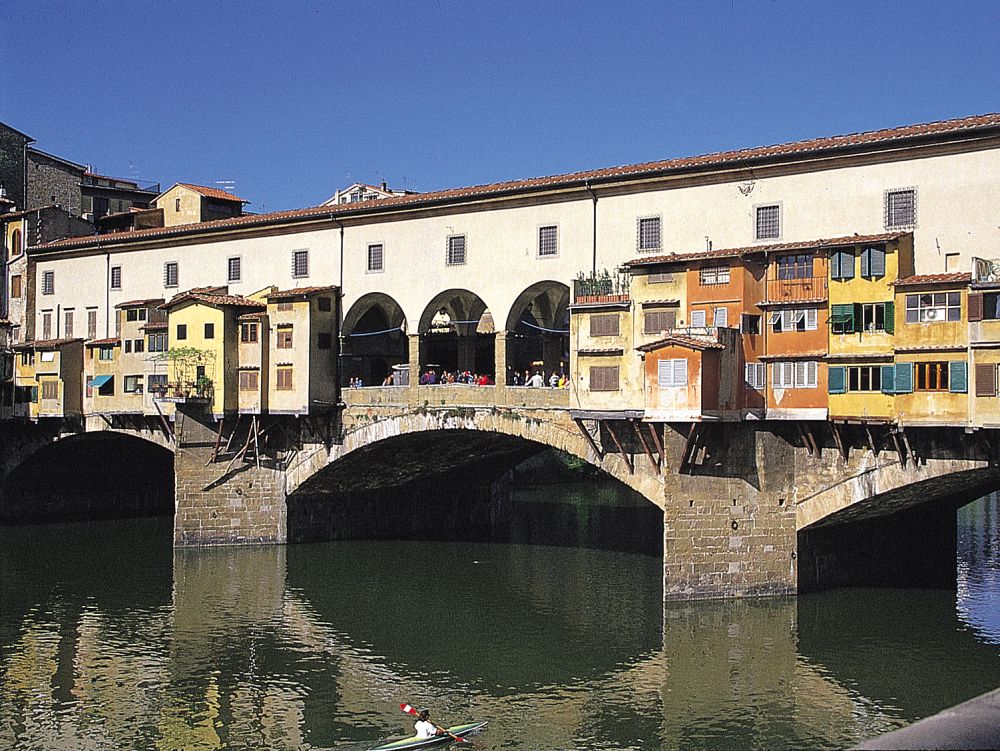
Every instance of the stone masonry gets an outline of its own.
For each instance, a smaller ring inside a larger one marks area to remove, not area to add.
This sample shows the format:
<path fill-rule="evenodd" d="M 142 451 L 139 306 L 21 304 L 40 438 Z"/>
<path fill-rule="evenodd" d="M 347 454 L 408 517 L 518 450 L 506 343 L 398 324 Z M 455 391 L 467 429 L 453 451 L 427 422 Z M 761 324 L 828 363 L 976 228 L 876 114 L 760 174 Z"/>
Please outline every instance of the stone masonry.
<path fill-rule="evenodd" d="M 276 469 L 238 462 L 227 472 L 228 462 L 211 462 L 216 436 L 203 404 L 178 404 L 175 425 L 176 440 L 175 465 L 176 503 L 174 529 L 174 541 L 177 546 L 202 545 L 279 544 L 286 543 L 286 509 L 283 473 Z"/>

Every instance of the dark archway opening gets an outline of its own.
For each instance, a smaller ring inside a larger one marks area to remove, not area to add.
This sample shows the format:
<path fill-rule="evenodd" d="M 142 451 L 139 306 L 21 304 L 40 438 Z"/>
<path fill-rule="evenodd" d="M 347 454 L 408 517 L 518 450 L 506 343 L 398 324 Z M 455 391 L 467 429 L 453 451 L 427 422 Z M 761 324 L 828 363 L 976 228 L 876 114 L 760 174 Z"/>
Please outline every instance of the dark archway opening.
<path fill-rule="evenodd" d="M 504 434 L 475 431 L 452 430 L 400 435 L 357 450 L 320 471 L 287 498 L 289 542 L 356 539 L 503 542 L 539 545 L 587 547 L 662 556 L 663 511 L 638 494 L 576 458 L 545 446 Z"/>
<path fill-rule="evenodd" d="M 569 371 L 569 319 L 568 308 L 570 300 L 569 286 L 559 282 L 547 281 L 534 284 L 519 295 L 512 306 L 507 321 L 506 375 L 508 384 L 523 384 L 526 373 L 541 372 L 546 378 L 553 373 L 564 374 Z"/>
<path fill-rule="evenodd" d="M 408 362 L 408 349 L 405 317 L 401 308 L 395 300 L 383 293 L 371 293 L 364 296 L 354 303 L 346 314 L 343 326 L 343 344 L 340 369 L 342 385 L 346 386 L 359 379 L 364 386 L 378 386 L 384 384 L 388 375 L 405 367 Z"/>
<path fill-rule="evenodd" d="M 481 298 L 468 290 L 452 289 L 438 294 L 425 308 L 419 324 L 420 342 L 420 376 L 433 372 L 433 382 L 448 382 L 451 375 L 458 382 L 464 382 L 463 375 L 486 375 L 492 382 L 495 378 L 495 328 L 492 315 Z"/>
<path fill-rule="evenodd" d="M 174 514 L 174 473 L 172 452 L 149 441 L 108 431 L 88 433 L 67 437 L 43 448 L 30 456 L 7 476 L 0 494 L 0 523 L 9 524 L 163 516 L 168 517 Z"/>

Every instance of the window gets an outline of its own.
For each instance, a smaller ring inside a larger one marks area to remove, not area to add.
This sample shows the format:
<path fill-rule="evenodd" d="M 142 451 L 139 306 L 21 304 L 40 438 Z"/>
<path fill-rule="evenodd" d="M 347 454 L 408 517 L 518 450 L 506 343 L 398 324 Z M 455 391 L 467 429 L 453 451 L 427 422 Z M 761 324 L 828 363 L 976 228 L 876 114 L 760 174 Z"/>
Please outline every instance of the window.
<path fill-rule="evenodd" d="M 309 276 L 309 250 L 294 250 L 292 256 L 292 274 L 293 278 L 304 278 Z"/>
<path fill-rule="evenodd" d="M 244 370 L 239 372 L 239 391 L 255 391 L 259 390 L 259 371 L 255 370 Z"/>
<path fill-rule="evenodd" d="M 332 349 L 332 335 L 328 332 L 318 333 L 317 345 L 318 349 Z"/>
<path fill-rule="evenodd" d="M 148 335 L 148 352 L 163 352 L 167 350 L 167 333 L 153 333 Z"/>
<path fill-rule="evenodd" d="M 756 362 L 754 363 L 746 363 L 745 377 L 745 381 L 748 387 L 758 390 L 762 390 L 765 386 L 766 365 L 763 363 Z"/>
<path fill-rule="evenodd" d="M 885 276 L 886 256 L 885 246 L 870 246 L 862 248 L 861 257 L 861 276 L 867 278 L 874 279 L 878 279 Z"/>
<path fill-rule="evenodd" d="M 674 329 L 676 326 L 676 311 L 672 310 L 664 310 L 660 311 L 645 311 L 643 317 L 643 334 L 656 334 Z"/>
<path fill-rule="evenodd" d="M 691 310 L 690 322 L 691 328 L 705 328 L 707 324 L 706 321 L 706 310 Z"/>
<path fill-rule="evenodd" d="M 187 340 L 187 324 L 178 324 L 176 328 L 176 338 L 178 341 Z"/>
<path fill-rule="evenodd" d="M 44 271 L 42 275 L 42 295 L 50 295 L 54 294 L 54 283 L 55 275 L 54 271 L 48 270 L 50 271 Z"/>
<path fill-rule="evenodd" d="M 740 327 L 739 329 L 741 333 L 752 334 L 756 335 L 760 333 L 761 317 L 760 315 L 750 314 L 743 313 L 740 317 Z"/>
<path fill-rule="evenodd" d="M 214 339 L 214 323 L 204 323 L 204 339 Z"/>
<path fill-rule="evenodd" d="M 113 290 L 120 290 L 122 285 L 122 279 L 121 274 L 122 270 L 120 266 L 113 266 L 110 270 L 110 288 Z"/>
<path fill-rule="evenodd" d="M 280 366 L 277 368 L 276 387 L 277 390 L 293 390 L 293 369 L 289 366 Z"/>
<path fill-rule="evenodd" d="M 607 336 L 618 336 L 620 332 L 620 320 L 618 314 L 601 314 L 599 315 L 592 315 L 589 317 L 590 331 L 590 336 L 594 337 Z"/>
<path fill-rule="evenodd" d="M 369 244 L 367 250 L 367 270 L 370 272 L 380 272 L 384 270 L 384 253 L 382 244 Z"/>
<path fill-rule="evenodd" d="M 978 397 L 993 397 L 997 395 L 997 363 L 989 363 L 975 365 L 975 395 Z"/>
<path fill-rule="evenodd" d="M 835 280 L 844 280 L 853 279 L 855 275 L 855 257 L 854 248 L 835 251 L 830 255 L 830 268 L 831 278 Z"/>
<path fill-rule="evenodd" d="M 12 275 L 11 280 L 10 295 L 11 299 L 19 299 L 22 295 L 22 279 L 21 275 Z"/>
<path fill-rule="evenodd" d="M 885 331 L 892 333 L 893 329 L 894 303 L 867 303 L 861 304 L 861 331 L 871 333 L 878 331 Z"/>
<path fill-rule="evenodd" d="M 639 251 L 651 251 L 661 249 L 661 217 L 642 217 L 637 220 L 637 246 Z"/>
<path fill-rule="evenodd" d="M 124 349 L 124 353 L 131 353 L 132 349 L 132 341 L 127 339 L 123 343 Z"/>
<path fill-rule="evenodd" d="M 915 189 L 888 190 L 885 194 L 885 229 L 891 229 L 916 226 L 915 215 L 916 208 Z"/>
<path fill-rule="evenodd" d="M 86 376 L 85 385 L 85 398 L 91 398 L 94 396 L 93 391 L 93 376 Z"/>
<path fill-rule="evenodd" d="M 798 309 L 791 308 L 778 311 L 772 311 L 769 318 L 772 329 L 775 333 L 813 330 L 817 330 L 817 310 L 813 308 Z"/>
<path fill-rule="evenodd" d="M 319 311 L 324 312 L 328 312 L 332 311 L 332 298 L 323 296 L 317 298 L 317 307 Z"/>
<path fill-rule="evenodd" d="M 681 358 L 677 359 L 666 359 L 658 361 L 658 384 L 659 388 L 685 387 L 688 385 L 688 360 Z"/>
<path fill-rule="evenodd" d="M 590 391 L 615 391 L 619 390 L 619 366 L 592 366 L 589 370 L 589 385 Z"/>
<path fill-rule="evenodd" d="M 113 345 L 103 345 L 99 347 L 99 352 L 98 356 L 99 360 L 104 361 L 109 361 L 113 360 L 114 354 L 114 349 Z"/>
<path fill-rule="evenodd" d="M 70 309 L 65 311 L 64 312 L 64 337 L 69 338 L 74 338 L 74 310 Z"/>
<path fill-rule="evenodd" d="M 874 365 L 876 366 L 852 366 L 846 368 L 846 386 L 848 392 L 880 392 L 882 389 L 882 366 Z"/>
<path fill-rule="evenodd" d="M 290 326 L 284 326 L 277 329 L 277 348 L 282 349 L 291 349 L 293 346 L 293 328 Z"/>
<path fill-rule="evenodd" d="M 968 317 L 969 321 L 991 320 L 996 320 L 1000 319 L 1000 294 L 995 292 L 979 293 L 971 292 L 968 296 Z"/>
<path fill-rule="evenodd" d="M 544 226 L 539 228 L 539 238 L 538 253 L 539 257 L 554 256 L 558 254 L 558 230 L 557 226 Z"/>
<path fill-rule="evenodd" d="M 466 263 L 466 238 L 463 234 L 456 236 L 451 236 L 447 238 L 447 246 L 446 265 L 460 265 Z"/>
<path fill-rule="evenodd" d="M 941 391 L 948 390 L 949 384 L 949 370 L 947 362 L 919 362 L 914 364 L 915 374 L 915 391 Z"/>
<path fill-rule="evenodd" d="M 258 323 L 242 323 L 240 331 L 240 341 L 243 343 L 254 343 L 258 341 Z"/>
<path fill-rule="evenodd" d="M 97 335 L 97 309 L 87 309 L 87 339 L 95 339 Z"/>
<path fill-rule="evenodd" d="M 140 338 L 141 339 L 135 339 L 133 345 L 133 351 L 136 353 L 140 353 L 144 352 L 144 340 Z"/>
<path fill-rule="evenodd" d="M 730 281 L 730 266 L 715 266 L 713 267 L 705 267 L 700 270 L 699 282 L 701 286 L 719 285 L 728 284 Z"/>
<path fill-rule="evenodd" d="M 181 210 L 181 199 L 179 198 L 175 198 L 175 212 L 180 212 Z"/>
<path fill-rule="evenodd" d="M 147 389 L 149 393 L 161 393 L 165 392 L 167 385 L 167 374 L 157 374 L 147 376 Z"/>
<path fill-rule="evenodd" d="M 804 279 L 811 278 L 813 273 L 813 254 L 788 254 L 777 257 L 776 266 L 776 270 L 777 278 L 782 280 L 793 279 Z"/>
<path fill-rule="evenodd" d="M 724 328 L 728 326 L 728 310 L 724 307 L 717 307 L 714 309 L 713 320 L 713 325 L 718 328 Z"/>
<path fill-rule="evenodd" d="M 776 239 L 780 238 L 780 207 L 777 205 L 769 205 L 756 207 L 756 232 L 755 236 L 757 240 L 770 239 Z"/>
<path fill-rule="evenodd" d="M 179 282 L 179 266 L 177 262 L 166 262 L 164 265 L 164 286 L 168 288 L 178 287 Z"/>
<path fill-rule="evenodd" d="M 945 272 L 948 273 L 959 271 L 961 260 L 961 253 L 945 253 Z"/>
<path fill-rule="evenodd" d="M 777 362 L 772 364 L 772 384 L 775 389 L 810 388 L 816 388 L 818 364 L 814 361 L 800 361 L 798 362 Z"/>
<path fill-rule="evenodd" d="M 22 233 L 20 229 L 16 229 L 12 231 L 11 239 L 10 254 L 12 257 L 20 254 L 22 247 Z"/>
<path fill-rule="evenodd" d="M 59 384 L 58 380 L 52 379 L 47 379 L 42 381 L 41 386 L 41 398 L 44 400 L 55 400 L 59 398 Z"/>
<path fill-rule="evenodd" d="M 42 340 L 48 340 L 52 338 L 52 312 L 46 311 L 42 313 Z"/>
<path fill-rule="evenodd" d="M 961 320 L 961 292 L 936 292 L 932 293 L 906 295 L 906 323 L 922 323 Z"/>
<path fill-rule="evenodd" d="M 237 282 L 241 281 L 241 257 L 229 257 L 227 260 L 227 282 Z"/>
<path fill-rule="evenodd" d="M 276 305 L 276 310 L 279 312 L 287 312 L 293 310 L 293 304 L 291 300 L 279 300 Z"/>
<path fill-rule="evenodd" d="M 143 394 L 143 383 L 141 375 L 125 375 L 123 381 L 123 393 L 130 394 Z"/>
<path fill-rule="evenodd" d="M 653 284 L 674 283 L 674 274 L 671 272 L 659 272 L 657 273 L 651 273 L 646 276 L 647 284 Z"/>

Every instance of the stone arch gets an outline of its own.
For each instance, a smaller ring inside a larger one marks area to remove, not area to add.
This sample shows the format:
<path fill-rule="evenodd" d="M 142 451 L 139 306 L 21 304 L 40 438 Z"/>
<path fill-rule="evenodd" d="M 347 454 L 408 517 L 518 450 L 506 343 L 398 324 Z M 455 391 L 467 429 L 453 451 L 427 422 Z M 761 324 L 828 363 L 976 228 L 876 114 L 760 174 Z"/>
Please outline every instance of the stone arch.
<path fill-rule="evenodd" d="M 425 307 L 419 321 L 418 330 L 420 338 L 420 371 L 434 370 L 439 376 L 442 372 L 468 371 L 493 376 L 495 369 L 495 325 L 491 312 L 482 298 L 467 289 L 453 288 L 437 294 Z"/>
<path fill-rule="evenodd" d="M 395 366 L 408 363 L 407 322 L 404 311 L 395 299 L 385 293 L 373 292 L 364 295 L 354 302 L 345 315 L 342 331 L 343 342 L 340 371 L 341 383 L 345 385 L 359 377 L 364 385 L 380 385 Z"/>
<path fill-rule="evenodd" d="M 101 430 L 60 436 L 28 453 L 4 476 L 0 504 L 0 520 L 17 523 L 74 519 L 119 518 L 138 516 L 165 516 L 174 514 L 173 452 L 161 442 L 142 434 L 115 430 Z"/>
<path fill-rule="evenodd" d="M 506 367 L 508 383 L 514 382 L 513 375 L 534 368 L 541 368 L 545 373 L 569 371 L 569 332 L 568 309 L 570 301 L 570 288 L 562 282 L 547 280 L 532 284 L 519 295 L 511 306 L 506 321 Z"/>

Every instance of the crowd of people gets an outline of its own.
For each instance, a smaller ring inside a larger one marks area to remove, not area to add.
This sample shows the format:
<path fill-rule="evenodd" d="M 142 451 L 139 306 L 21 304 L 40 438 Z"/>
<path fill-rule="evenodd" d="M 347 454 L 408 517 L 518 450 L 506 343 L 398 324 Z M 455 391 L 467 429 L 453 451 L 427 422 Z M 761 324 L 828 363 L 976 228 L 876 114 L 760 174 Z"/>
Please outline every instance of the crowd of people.
<path fill-rule="evenodd" d="M 440 373 L 433 369 L 428 369 L 419 376 L 419 385 L 458 384 L 485 386 L 496 385 L 490 374 L 479 374 L 467 370 L 454 372 L 445 370 Z M 547 378 L 542 370 L 526 370 L 522 372 L 514 370 L 509 380 L 509 385 L 514 386 L 542 388 L 568 388 L 569 380 L 564 372 L 551 371 Z M 361 388 L 365 385 L 361 377 L 350 377 L 349 388 Z M 391 371 L 382 382 L 381 386 L 396 386 L 394 375 Z"/>

